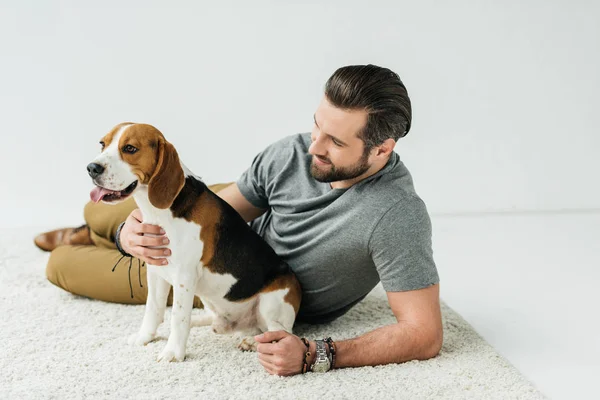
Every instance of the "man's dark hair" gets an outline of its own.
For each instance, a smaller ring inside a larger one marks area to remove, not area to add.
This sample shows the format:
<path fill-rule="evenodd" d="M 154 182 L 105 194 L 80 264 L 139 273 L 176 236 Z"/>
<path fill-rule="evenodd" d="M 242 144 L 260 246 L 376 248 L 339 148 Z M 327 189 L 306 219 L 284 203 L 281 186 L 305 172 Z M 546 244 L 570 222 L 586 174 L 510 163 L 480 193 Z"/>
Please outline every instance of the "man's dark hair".
<path fill-rule="evenodd" d="M 406 89 L 398 75 L 389 69 L 369 64 L 370 65 L 355 65 L 342 67 L 336 70 L 326 83 L 325 88 L 325 94 L 329 102 L 336 107 L 351 110 L 362 109 L 368 112 L 367 123 L 359 135 L 365 144 L 365 152 L 391 138 L 396 141 L 407 134 L 410 130 L 412 117 L 411 103 Z"/>

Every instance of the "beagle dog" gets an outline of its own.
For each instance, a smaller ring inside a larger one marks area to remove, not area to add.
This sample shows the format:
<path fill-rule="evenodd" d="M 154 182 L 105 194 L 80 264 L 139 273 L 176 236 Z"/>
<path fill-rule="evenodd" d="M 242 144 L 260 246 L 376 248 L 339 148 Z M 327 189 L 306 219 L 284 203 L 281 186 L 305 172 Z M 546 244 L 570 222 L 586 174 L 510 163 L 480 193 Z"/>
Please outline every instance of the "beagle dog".
<path fill-rule="evenodd" d="M 211 325 L 215 333 L 237 333 L 241 350 L 256 350 L 254 335 L 267 331 L 284 330 L 291 333 L 301 300 L 301 290 L 298 280 L 290 268 L 258 234 L 254 232 L 233 208 L 210 190 L 181 163 L 173 145 L 167 141 L 159 130 L 148 124 L 121 123 L 101 139 L 102 151 L 87 167 L 95 187 L 90 194 L 92 201 L 113 204 L 133 196 L 143 216 L 143 223 L 159 225 L 170 239 L 171 255 L 167 266 L 147 264 L 148 293 L 144 317 L 140 330 L 129 338 L 129 344 L 145 345 L 155 338 L 157 328 L 163 320 L 169 291 L 173 286 L 173 302 L 170 334 L 165 348 L 159 356 L 158 361 L 180 361 L 184 359 L 190 326 Z M 199 318 L 191 322 L 191 314 L 194 295 L 199 296 L 205 306 Z"/>

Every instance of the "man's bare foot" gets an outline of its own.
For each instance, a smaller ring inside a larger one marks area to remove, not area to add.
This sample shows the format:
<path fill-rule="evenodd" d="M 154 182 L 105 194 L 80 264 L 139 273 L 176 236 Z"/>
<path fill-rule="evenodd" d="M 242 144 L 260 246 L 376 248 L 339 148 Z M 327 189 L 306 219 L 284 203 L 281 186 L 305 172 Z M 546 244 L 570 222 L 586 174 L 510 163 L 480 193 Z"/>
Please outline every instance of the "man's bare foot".
<path fill-rule="evenodd" d="M 89 227 L 87 225 L 83 225 L 76 228 L 67 228 L 59 229 L 43 233 L 34 238 L 34 242 L 36 246 L 45 251 L 51 251 L 61 245 L 90 245 L 94 244 L 90 237 Z"/>

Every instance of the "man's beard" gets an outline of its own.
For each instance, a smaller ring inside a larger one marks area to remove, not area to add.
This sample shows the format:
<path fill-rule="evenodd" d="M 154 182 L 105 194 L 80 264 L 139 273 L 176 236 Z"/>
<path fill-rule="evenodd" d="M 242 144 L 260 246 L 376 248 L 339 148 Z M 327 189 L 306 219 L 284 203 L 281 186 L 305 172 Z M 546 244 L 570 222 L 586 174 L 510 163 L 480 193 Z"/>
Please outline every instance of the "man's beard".
<path fill-rule="evenodd" d="M 365 151 L 359 161 L 354 165 L 349 167 L 337 168 L 334 164 L 329 164 L 327 171 L 321 170 L 314 162 L 314 155 L 311 164 L 311 174 L 318 182 L 334 182 L 353 179 L 365 173 L 371 166 L 368 162 L 369 152 Z"/>

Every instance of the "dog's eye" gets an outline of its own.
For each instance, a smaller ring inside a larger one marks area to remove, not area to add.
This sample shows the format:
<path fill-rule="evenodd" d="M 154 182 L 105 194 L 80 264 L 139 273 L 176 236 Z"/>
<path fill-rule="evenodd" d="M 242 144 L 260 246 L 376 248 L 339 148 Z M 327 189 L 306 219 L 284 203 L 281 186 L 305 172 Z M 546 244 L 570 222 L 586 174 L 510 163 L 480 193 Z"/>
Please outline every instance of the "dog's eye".
<path fill-rule="evenodd" d="M 131 154 L 133 154 L 138 151 L 138 149 L 131 145 L 127 145 L 123 147 L 123 152 Z"/>
<path fill-rule="evenodd" d="M 105 143 L 102 141 L 99 142 L 101 146 L 102 151 L 105 147 Z"/>

